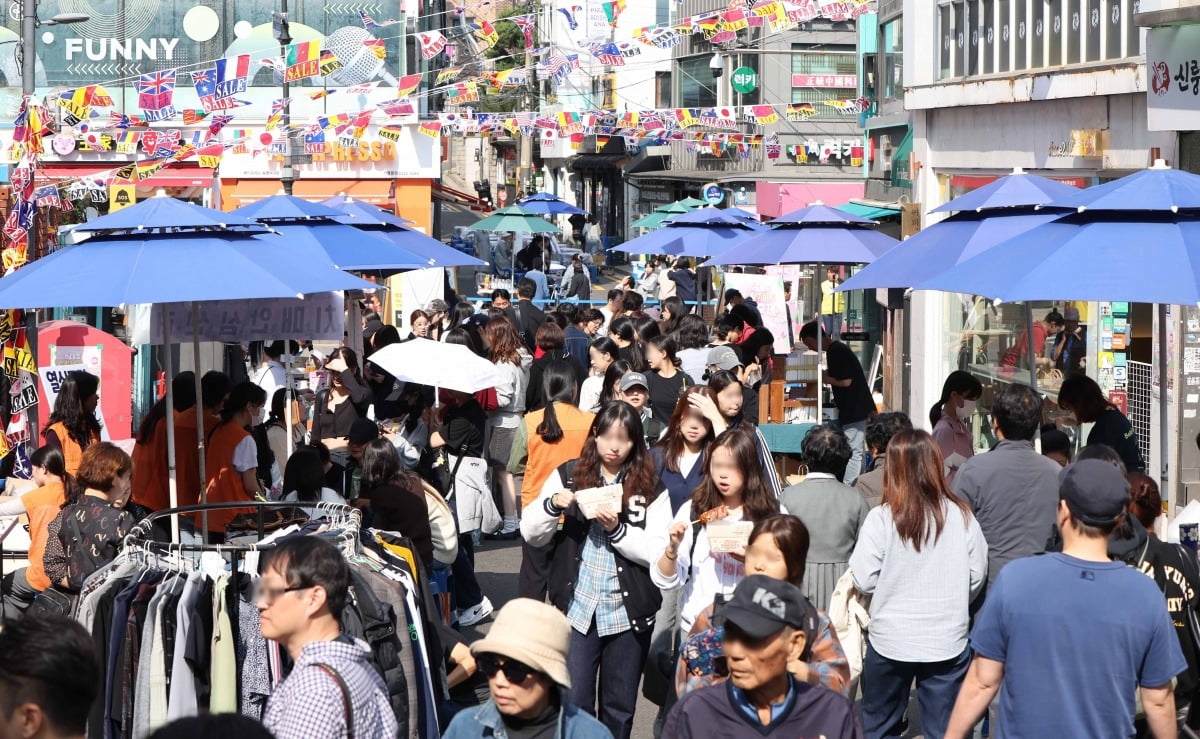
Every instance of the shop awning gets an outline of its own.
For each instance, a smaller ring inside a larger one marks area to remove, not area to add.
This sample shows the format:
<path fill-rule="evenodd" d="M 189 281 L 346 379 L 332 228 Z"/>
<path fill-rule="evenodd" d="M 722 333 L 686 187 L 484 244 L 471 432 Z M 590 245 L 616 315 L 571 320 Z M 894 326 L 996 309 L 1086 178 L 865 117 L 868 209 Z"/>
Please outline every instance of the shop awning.
<path fill-rule="evenodd" d="M 872 220 L 889 217 L 895 217 L 900 215 L 900 211 L 897 209 L 862 204 L 851 202 L 836 207 L 837 209 L 847 213 Z"/>
<path fill-rule="evenodd" d="M 213 169 L 193 166 L 170 165 L 149 178 L 140 180 L 136 183 L 138 187 L 209 187 L 213 182 Z M 107 163 L 69 164 L 46 164 L 38 170 L 37 178 L 56 181 L 90 177 L 103 173 L 108 173 L 122 165 Z"/>
<path fill-rule="evenodd" d="M 301 179 L 294 182 L 293 192 L 295 196 L 310 200 L 322 200 L 339 195 L 347 195 L 377 205 L 391 204 L 392 200 L 392 180 Z M 239 180 L 233 188 L 224 190 L 223 197 L 233 201 L 234 207 L 282 193 L 282 185 L 278 179 L 268 180 Z"/>

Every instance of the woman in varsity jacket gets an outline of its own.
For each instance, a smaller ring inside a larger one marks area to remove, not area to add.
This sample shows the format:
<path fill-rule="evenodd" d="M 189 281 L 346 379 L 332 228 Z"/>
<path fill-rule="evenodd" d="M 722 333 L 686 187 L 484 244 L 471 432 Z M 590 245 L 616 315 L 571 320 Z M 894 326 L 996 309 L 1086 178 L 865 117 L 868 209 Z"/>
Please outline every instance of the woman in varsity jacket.
<path fill-rule="evenodd" d="M 640 417 L 632 407 L 619 400 L 605 404 L 593 423 L 578 460 L 567 462 L 549 475 L 536 501 L 525 510 L 520 529 L 527 543 L 534 547 L 550 545 L 553 549 L 549 579 L 550 601 L 567 615 L 572 627 L 568 666 L 571 679 L 570 702 L 592 712 L 619 739 L 631 736 L 639 676 L 647 655 L 656 614 L 661 604 L 661 592 L 651 581 L 649 570 L 653 558 L 664 549 L 671 516 L 669 496 L 658 495 L 654 466 L 646 448 Z M 576 492 L 620 483 L 620 511 L 600 510 L 589 520 L 576 499 Z"/>

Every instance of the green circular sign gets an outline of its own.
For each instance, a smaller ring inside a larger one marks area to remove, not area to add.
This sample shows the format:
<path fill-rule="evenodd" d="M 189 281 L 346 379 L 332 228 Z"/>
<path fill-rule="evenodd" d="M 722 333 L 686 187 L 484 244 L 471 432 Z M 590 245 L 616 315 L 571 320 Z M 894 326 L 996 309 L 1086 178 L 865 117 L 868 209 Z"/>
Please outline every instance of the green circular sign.
<path fill-rule="evenodd" d="M 749 93 L 754 91 L 758 85 L 758 77 L 756 71 L 749 67 L 742 66 L 735 70 L 732 75 L 731 80 L 733 89 L 741 93 Z"/>

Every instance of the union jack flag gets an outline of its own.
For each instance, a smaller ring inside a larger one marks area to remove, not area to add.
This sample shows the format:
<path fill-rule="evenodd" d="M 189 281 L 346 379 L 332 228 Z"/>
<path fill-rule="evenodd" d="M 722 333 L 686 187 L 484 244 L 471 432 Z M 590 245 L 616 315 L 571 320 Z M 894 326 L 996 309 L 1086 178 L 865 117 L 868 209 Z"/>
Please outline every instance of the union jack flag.
<path fill-rule="evenodd" d="M 365 29 L 372 30 L 399 24 L 401 21 L 394 19 L 390 19 L 382 22 L 376 21 L 364 10 L 360 10 L 359 13 L 361 21 Z"/>
<path fill-rule="evenodd" d="M 173 69 L 140 75 L 137 85 L 137 90 L 139 94 L 138 106 L 144 110 L 159 110 L 171 106 L 176 80 L 176 73 Z"/>

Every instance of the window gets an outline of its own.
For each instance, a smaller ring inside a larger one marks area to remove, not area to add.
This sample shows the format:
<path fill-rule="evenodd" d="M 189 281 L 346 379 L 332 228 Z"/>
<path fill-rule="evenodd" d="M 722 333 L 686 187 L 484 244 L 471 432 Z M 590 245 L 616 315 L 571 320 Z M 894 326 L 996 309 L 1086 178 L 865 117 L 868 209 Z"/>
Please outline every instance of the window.
<path fill-rule="evenodd" d="M 837 118 L 842 116 L 835 107 L 823 105 L 824 101 L 835 100 L 856 99 L 859 95 L 857 74 L 858 60 L 853 46 L 824 44 L 793 44 L 791 57 L 792 87 L 791 103 L 811 103 L 815 111 L 814 118 L 820 119 Z"/>
<path fill-rule="evenodd" d="M 676 67 L 678 83 L 678 107 L 711 107 L 717 105 L 717 90 L 709 65 L 711 53 L 679 60 Z"/>
<path fill-rule="evenodd" d="M 671 9 L 674 0 L 655 0 L 656 4 L 656 12 L 655 21 L 656 25 L 664 25 L 670 23 Z"/>
<path fill-rule="evenodd" d="M 671 71 L 655 71 L 655 107 L 660 109 L 672 107 L 671 102 Z"/>
<path fill-rule="evenodd" d="M 1133 19 L 1141 0 L 944 0 L 938 9 L 938 78 L 947 79 L 1049 68 L 1133 57 L 1140 53 L 1140 30 Z"/>
<path fill-rule="evenodd" d="M 903 99 L 903 24 L 902 17 L 883 25 L 883 48 L 882 85 L 876 87 L 882 91 L 882 99 L 887 100 Z"/>

